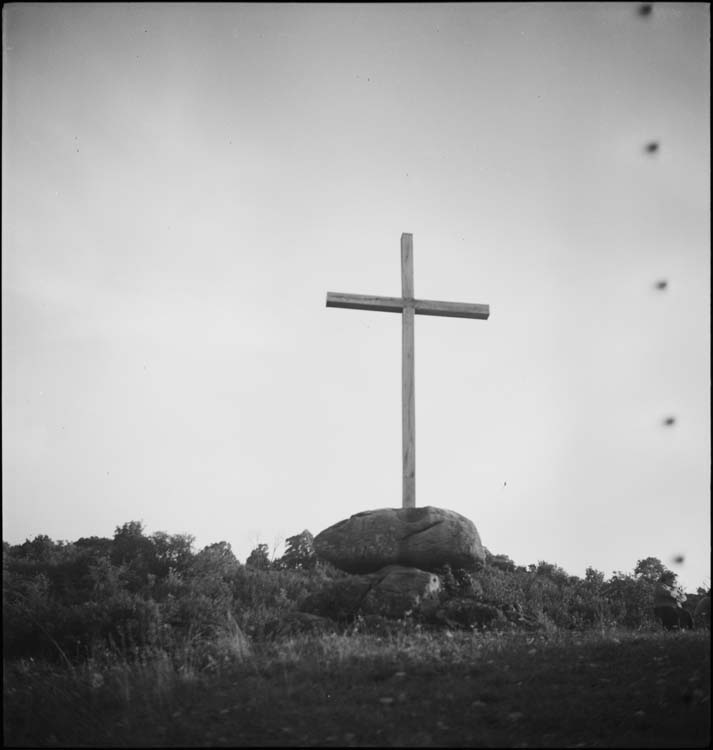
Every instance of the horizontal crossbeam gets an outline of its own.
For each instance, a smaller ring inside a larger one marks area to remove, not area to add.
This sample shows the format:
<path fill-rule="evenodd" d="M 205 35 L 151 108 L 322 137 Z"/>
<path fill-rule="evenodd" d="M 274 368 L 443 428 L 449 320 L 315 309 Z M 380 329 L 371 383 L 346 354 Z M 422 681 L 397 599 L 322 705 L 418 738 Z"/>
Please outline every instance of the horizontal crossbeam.
<path fill-rule="evenodd" d="M 489 305 L 485 304 L 465 303 L 416 299 L 410 300 L 401 298 L 327 292 L 326 307 L 344 308 L 390 312 L 402 312 L 405 306 L 413 306 L 415 314 L 439 316 L 470 318 L 487 320 L 489 316 Z"/>

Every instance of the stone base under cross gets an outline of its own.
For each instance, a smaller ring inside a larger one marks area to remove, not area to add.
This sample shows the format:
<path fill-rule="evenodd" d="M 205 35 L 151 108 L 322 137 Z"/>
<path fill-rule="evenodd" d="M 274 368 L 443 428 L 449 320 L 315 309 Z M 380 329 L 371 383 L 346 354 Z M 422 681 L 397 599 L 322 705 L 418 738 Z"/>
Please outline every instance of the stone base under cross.
<path fill-rule="evenodd" d="M 473 570 L 485 560 L 485 553 L 476 527 L 470 520 L 453 511 L 431 506 L 415 508 L 381 509 L 361 512 L 322 531 L 314 540 L 314 548 L 317 555 L 345 572 L 357 574 L 374 572 L 388 565 L 410 566 L 428 571 L 438 570 L 447 564 L 454 568 Z"/>
<path fill-rule="evenodd" d="M 442 584 L 435 572 L 447 565 L 472 571 L 485 561 L 485 553 L 475 525 L 465 517 L 453 511 L 430 506 L 419 508 L 390 508 L 361 512 L 324 530 L 314 538 L 314 548 L 318 557 L 351 574 L 348 578 L 335 581 L 304 603 L 305 610 L 344 620 L 358 614 L 376 614 L 398 619 L 425 599 L 436 598 Z"/>

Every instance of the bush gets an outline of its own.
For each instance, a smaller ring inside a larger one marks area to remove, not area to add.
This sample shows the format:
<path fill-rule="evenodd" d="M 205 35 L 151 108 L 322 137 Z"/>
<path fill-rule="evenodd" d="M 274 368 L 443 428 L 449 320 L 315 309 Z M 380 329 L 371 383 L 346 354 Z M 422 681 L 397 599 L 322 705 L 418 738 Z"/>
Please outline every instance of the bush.
<path fill-rule="evenodd" d="M 284 556 L 270 563 L 266 545 L 258 545 L 243 566 L 235 557 L 228 543 L 218 542 L 193 553 L 191 535 L 146 534 L 138 521 L 117 527 L 113 539 L 94 537 L 82 538 L 73 543 L 54 542 L 43 534 L 18 546 L 3 545 L 3 652 L 6 659 L 37 658 L 68 664 L 112 653 L 130 663 L 149 653 L 170 655 L 177 663 L 190 657 L 191 665 L 217 663 L 227 654 L 243 654 L 246 642 L 242 632 L 258 637 L 266 627 L 299 610 L 308 597 L 319 594 L 331 580 L 348 575 L 316 559 L 308 530 L 289 538 Z M 447 566 L 439 572 L 443 586 L 438 601 L 430 602 L 432 613 L 422 612 L 424 622 L 446 622 L 459 627 L 501 627 L 506 618 L 514 628 L 584 629 L 617 625 L 634 629 L 654 627 L 652 604 L 654 582 L 663 567 L 655 557 L 639 561 L 633 574 L 616 572 L 608 582 L 601 572 L 589 568 L 582 580 L 543 560 L 524 569 L 505 556 L 486 553 L 486 563 L 476 574 Z"/>

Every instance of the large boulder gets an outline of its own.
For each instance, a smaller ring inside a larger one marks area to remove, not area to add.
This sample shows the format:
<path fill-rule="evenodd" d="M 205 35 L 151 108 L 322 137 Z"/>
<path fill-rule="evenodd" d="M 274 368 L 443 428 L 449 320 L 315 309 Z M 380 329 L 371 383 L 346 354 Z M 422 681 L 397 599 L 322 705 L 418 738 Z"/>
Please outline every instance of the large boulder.
<path fill-rule="evenodd" d="M 382 509 L 358 513 L 322 531 L 313 541 L 316 555 L 348 573 L 369 573 L 391 565 L 414 567 L 427 571 L 434 571 L 448 564 L 452 567 L 473 570 L 486 558 L 476 526 L 470 520 L 453 511 L 430 506 L 418 508 Z"/>
<path fill-rule="evenodd" d="M 436 597 L 441 588 L 440 578 L 432 573 L 415 568 L 393 565 L 371 574 L 356 575 L 334 580 L 318 592 L 307 597 L 300 607 L 302 611 L 342 621 L 352 620 L 358 615 L 377 615 L 391 619 L 400 619 L 425 600 Z"/>

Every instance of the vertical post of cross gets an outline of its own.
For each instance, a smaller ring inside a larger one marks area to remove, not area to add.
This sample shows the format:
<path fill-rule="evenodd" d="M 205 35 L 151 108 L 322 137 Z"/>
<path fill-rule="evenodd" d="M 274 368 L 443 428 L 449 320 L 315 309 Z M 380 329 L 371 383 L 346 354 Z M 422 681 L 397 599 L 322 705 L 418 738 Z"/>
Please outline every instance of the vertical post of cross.
<path fill-rule="evenodd" d="M 416 504 L 415 499 L 415 408 L 414 377 L 414 317 L 415 311 L 414 298 L 412 234 L 404 232 L 401 236 L 401 259 L 403 308 L 402 313 L 402 421 L 403 481 L 402 507 L 407 508 L 414 508 Z"/>
<path fill-rule="evenodd" d="M 483 304 L 414 299 L 413 247 L 412 234 L 404 232 L 401 236 L 401 257 L 402 297 L 393 297 L 327 292 L 327 307 L 402 313 L 402 430 L 403 452 L 403 481 L 402 508 L 415 508 L 415 406 L 414 383 L 414 314 L 437 316 L 469 318 L 486 320 L 489 316 L 489 305 Z"/>

